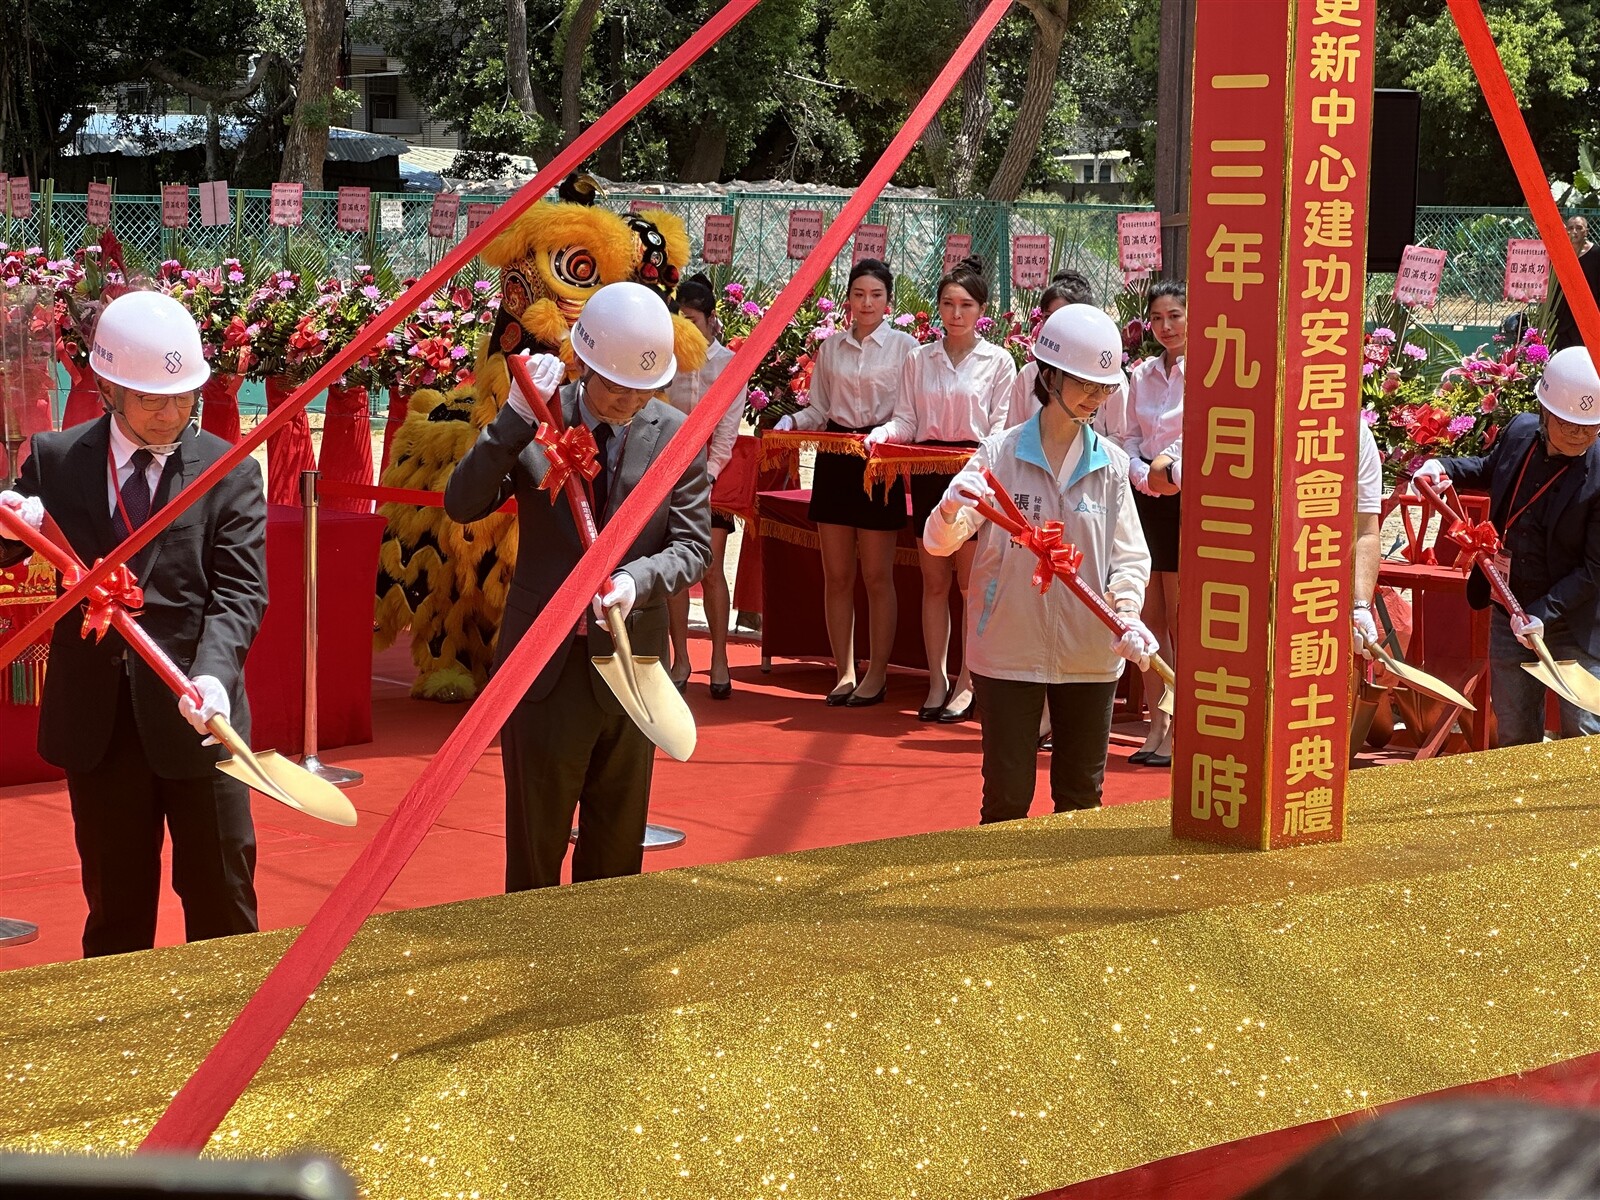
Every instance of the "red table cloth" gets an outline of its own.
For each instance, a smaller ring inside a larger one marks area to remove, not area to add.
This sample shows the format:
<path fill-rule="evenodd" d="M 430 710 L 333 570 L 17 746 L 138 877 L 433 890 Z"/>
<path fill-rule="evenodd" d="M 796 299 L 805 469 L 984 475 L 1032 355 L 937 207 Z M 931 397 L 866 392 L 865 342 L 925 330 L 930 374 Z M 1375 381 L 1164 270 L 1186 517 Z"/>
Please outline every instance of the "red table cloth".
<path fill-rule="evenodd" d="M 371 741 L 372 590 L 383 523 L 381 516 L 322 511 L 319 528 L 319 602 L 318 743 L 321 750 Z M 252 745 L 293 755 L 301 752 L 304 676 L 303 632 L 304 608 L 302 509 L 275 505 L 268 507 L 267 550 L 269 606 L 245 667 L 253 721 Z M 36 752 L 38 708 L 0 702 L 0 786 L 62 779 L 62 772 L 39 759 Z"/>
<path fill-rule="evenodd" d="M 762 492 L 757 496 L 762 537 L 763 588 L 762 650 L 765 657 L 832 658 L 824 614 L 823 573 L 816 525 L 807 517 L 810 490 Z M 899 536 L 894 573 L 898 616 L 897 630 L 889 661 L 894 665 L 926 671 L 921 622 L 922 582 L 916 555 L 920 532 L 912 533 L 909 523 Z M 855 638 L 858 658 L 866 660 L 869 650 L 868 613 L 865 586 L 857 572 Z M 964 621 L 959 594 L 951 588 L 952 630 L 948 664 L 952 677 L 959 669 Z"/>

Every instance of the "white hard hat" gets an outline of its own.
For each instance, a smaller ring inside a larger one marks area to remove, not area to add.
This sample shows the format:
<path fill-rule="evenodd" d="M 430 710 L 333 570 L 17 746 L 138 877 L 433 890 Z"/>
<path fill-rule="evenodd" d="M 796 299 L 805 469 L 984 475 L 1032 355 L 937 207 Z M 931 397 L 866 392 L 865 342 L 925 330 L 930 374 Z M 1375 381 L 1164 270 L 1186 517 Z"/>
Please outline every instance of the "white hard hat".
<path fill-rule="evenodd" d="M 1033 344 L 1033 355 L 1039 363 L 1057 368 L 1076 378 L 1090 383 L 1115 384 L 1126 381 L 1121 367 L 1123 348 L 1121 333 L 1116 324 L 1105 312 L 1090 304 L 1076 303 L 1063 306 L 1050 315 L 1039 330 Z"/>
<path fill-rule="evenodd" d="M 582 362 L 609 381 L 623 387 L 653 390 L 666 386 L 676 374 L 675 333 L 671 314 L 660 295 L 644 285 L 632 282 L 616 282 L 600 288 L 587 301 L 570 332 L 573 350 Z"/>
<path fill-rule="evenodd" d="M 191 315 L 178 300 L 159 292 L 133 291 L 118 297 L 105 306 L 96 324 L 90 364 L 98 377 L 141 392 L 156 395 L 173 395 L 196 390 L 209 378 L 210 368 L 205 359 L 198 329 Z"/>
<path fill-rule="evenodd" d="M 1559 418 L 1580 425 L 1600 425 L 1600 377 L 1586 348 L 1575 346 L 1560 350 L 1550 358 L 1535 390 L 1537 398 L 1542 407 Z"/>

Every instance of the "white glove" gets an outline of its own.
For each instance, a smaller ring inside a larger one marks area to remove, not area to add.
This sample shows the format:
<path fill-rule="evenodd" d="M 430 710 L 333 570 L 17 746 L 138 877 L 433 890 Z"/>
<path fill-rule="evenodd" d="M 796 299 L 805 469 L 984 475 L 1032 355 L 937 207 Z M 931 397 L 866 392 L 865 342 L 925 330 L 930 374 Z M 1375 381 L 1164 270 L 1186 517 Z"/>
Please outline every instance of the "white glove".
<path fill-rule="evenodd" d="M 192 681 L 202 697 L 198 707 L 188 695 L 180 696 L 178 702 L 180 714 L 198 733 L 208 734 L 207 722 L 214 716 L 221 716 L 225 721 L 231 717 L 231 706 L 228 694 L 220 680 L 207 674 L 195 677 Z M 217 745 L 216 737 L 207 736 L 201 745 Z"/>
<path fill-rule="evenodd" d="M 38 497 L 22 495 L 16 491 L 0 491 L 0 506 L 13 510 L 19 514 L 23 521 L 36 531 L 42 528 L 44 513 L 42 501 Z"/>
<path fill-rule="evenodd" d="M 1356 608 L 1352 610 L 1353 642 L 1355 651 L 1363 657 L 1370 660 L 1373 656 L 1371 647 L 1380 644 L 1380 637 L 1371 608 Z"/>
<path fill-rule="evenodd" d="M 1533 638 L 1537 637 L 1542 638 L 1544 634 L 1544 623 L 1537 617 L 1527 617 L 1520 619 L 1513 614 L 1510 618 L 1511 632 L 1523 646 L 1529 649 L 1533 649 Z"/>
<path fill-rule="evenodd" d="M 566 367 L 558 357 L 548 354 L 528 355 L 525 351 L 522 357 L 527 359 L 533 384 L 541 399 L 547 402 L 556 394 L 565 379 Z M 518 415 L 531 424 L 537 424 L 538 420 L 528 400 L 523 394 L 514 373 L 511 376 L 507 403 Z"/>
<path fill-rule="evenodd" d="M 1121 657 L 1137 666 L 1140 671 L 1148 671 L 1151 657 L 1158 652 L 1159 646 L 1151 631 L 1138 618 L 1122 618 L 1128 629 L 1113 646 L 1116 653 Z"/>
<path fill-rule="evenodd" d="M 872 455 L 876 447 L 889 439 L 880 429 L 875 429 L 866 435 L 863 445 L 868 457 Z"/>
<path fill-rule="evenodd" d="M 1131 485 L 1138 491 L 1147 495 L 1154 495 L 1147 484 L 1150 470 L 1149 464 L 1139 458 L 1130 458 L 1129 467 L 1129 477 Z"/>
<path fill-rule="evenodd" d="M 1425 481 L 1437 491 L 1441 491 L 1451 486 L 1451 481 L 1441 461 L 1436 458 L 1429 458 L 1412 475 L 1413 481 Z"/>
<path fill-rule="evenodd" d="M 941 515 L 947 523 L 952 522 L 963 508 L 974 508 L 980 500 L 993 504 L 995 498 L 993 491 L 982 472 L 969 467 L 964 469 L 952 478 L 938 506 Z"/>
<path fill-rule="evenodd" d="M 772 427 L 775 432 L 785 432 L 792 431 L 796 428 L 794 419 L 792 415 L 786 414 L 781 417 Z"/>
<path fill-rule="evenodd" d="M 592 603 L 592 611 L 595 619 L 604 625 L 606 620 L 606 611 L 615 605 L 620 608 L 620 617 L 625 620 L 630 613 L 637 599 L 636 586 L 632 577 L 625 572 L 619 571 L 612 576 L 607 591 L 597 594 Z"/>

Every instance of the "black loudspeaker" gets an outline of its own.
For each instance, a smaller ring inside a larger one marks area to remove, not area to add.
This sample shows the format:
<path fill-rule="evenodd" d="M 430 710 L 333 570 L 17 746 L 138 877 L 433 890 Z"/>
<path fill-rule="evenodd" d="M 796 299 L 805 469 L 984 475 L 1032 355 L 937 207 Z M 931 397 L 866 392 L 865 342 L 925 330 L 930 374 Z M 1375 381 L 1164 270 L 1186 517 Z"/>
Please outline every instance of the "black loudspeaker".
<path fill-rule="evenodd" d="M 1405 246 L 1415 241 L 1420 125 L 1420 95 L 1412 90 L 1376 89 L 1374 102 L 1369 195 L 1368 272 L 1397 272 Z"/>
<path fill-rule="evenodd" d="M 355 1200 L 354 1184 L 339 1167 L 327 1159 L 303 1156 L 272 1161 L 200 1160 L 184 1156 L 93 1157 L 16 1153 L 0 1155 L 0 1196 L 7 1200 L 240 1200 Z"/>

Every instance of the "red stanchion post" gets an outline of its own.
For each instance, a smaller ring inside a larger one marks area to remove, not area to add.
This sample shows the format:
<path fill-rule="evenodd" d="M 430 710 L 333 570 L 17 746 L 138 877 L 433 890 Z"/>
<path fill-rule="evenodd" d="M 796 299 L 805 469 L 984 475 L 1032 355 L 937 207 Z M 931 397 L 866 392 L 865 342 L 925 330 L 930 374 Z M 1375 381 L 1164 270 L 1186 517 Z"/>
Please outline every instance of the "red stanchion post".
<path fill-rule="evenodd" d="M 322 764 L 318 756 L 318 576 L 320 499 L 318 493 L 320 471 L 310 470 L 302 472 L 301 481 L 304 558 L 303 563 L 304 605 L 304 677 L 301 767 L 315 776 L 340 788 L 357 786 L 365 778 L 359 770 Z"/>

